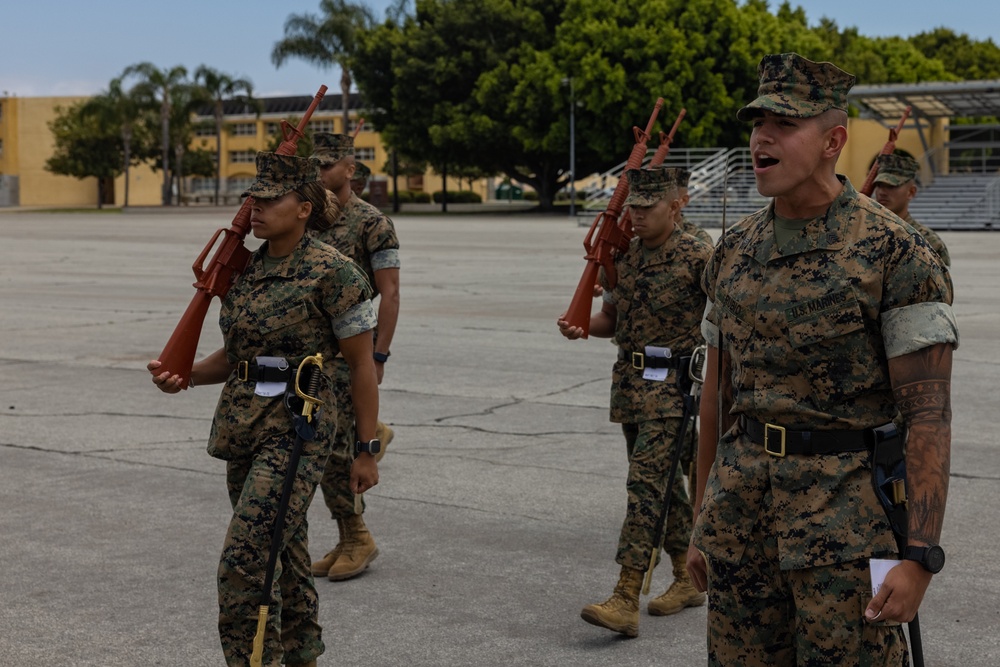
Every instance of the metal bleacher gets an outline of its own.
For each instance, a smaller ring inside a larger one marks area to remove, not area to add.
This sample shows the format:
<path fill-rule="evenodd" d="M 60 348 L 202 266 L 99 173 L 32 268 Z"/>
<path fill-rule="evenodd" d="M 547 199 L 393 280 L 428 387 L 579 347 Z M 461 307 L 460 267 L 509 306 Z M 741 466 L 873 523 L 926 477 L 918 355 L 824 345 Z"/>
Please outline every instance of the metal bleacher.
<path fill-rule="evenodd" d="M 986 229 L 1000 229 L 1000 177 L 995 173 L 956 173 L 937 176 L 931 184 L 921 189 L 909 205 L 909 212 L 915 220 L 935 230 Z"/>
<path fill-rule="evenodd" d="M 686 218 L 704 227 L 720 227 L 725 214 L 728 225 L 766 205 L 768 200 L 757 192 L 748 148 L 729 149 L 721 148 L 679 149 L 671 151 L 664 163 L 665 167 L 682 167 L 692 172 L 689 184 L 690 202 L 683 212 Z M 597 213 L 605 209 L 616 184 L 625 166 L 624 162 L 598 176 L 577 217 L 580 225 L 590 225 Z M 655 151 L 651 150 L 647 154 L 645 164 Z"/>

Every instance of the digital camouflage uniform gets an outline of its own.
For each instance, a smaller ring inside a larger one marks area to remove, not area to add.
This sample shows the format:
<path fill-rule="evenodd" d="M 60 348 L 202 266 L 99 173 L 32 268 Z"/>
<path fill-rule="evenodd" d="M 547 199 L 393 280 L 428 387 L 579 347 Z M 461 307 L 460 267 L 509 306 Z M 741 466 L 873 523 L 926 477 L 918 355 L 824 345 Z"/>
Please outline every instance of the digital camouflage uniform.
<path fill-rule="evenodd" d="M 938 343 L 957 342 L 949 276 L 922 238 L 884 208 L 862 196 L 842 176 L 843 190 L 826 212 L 780 248 L 775 247 L 773 204 L 743 220 L 719 241 L 706 268 L 702 283 L 709 300 L 703 330 L 708 344 L 727 352 L 731 360 L 732 414 L 797 430 L 860 430 L 888 423 L 897 414 L 888 374 L 888 359 Z M 905 640 L 899 624 L 867 624 L 862 617 L 871 592 L 868 558 L 896 556 L 895 538 L 872 488 L 869 452 L 773 457 L 747 437 L 739 423 L 720 439 L 692 542 L 709 557 L 709 665 L 908 665 Z M 793 54 L 766 57 L 761 63 L 761 96 L 781 97 L 767 83 L 806 81 L 805 87 L 841 87 L 843 98 L 852 83 L 830 81 L 843 73 L 827 63 L 811 63 Z M 761 108 L 793 109 L 796 99 L 786 97 Z"/>
<path fill-rule="evenodd" d="M 715 244 L 711 236 L 705 229 L 682 216 L 679 228 L 681 231 L 689 235 L 706 244 L 711 248 Z"/>
<path fill-rule="evenodd" d="M 674 369 L 663 382 L 643 379 L 643 371 L 632 368 L 631 353 L 644 351 L 646 345 L 669 348 L 674 356 L 686 355 L 703 342 L 698 328 L 705 299 L 699 288 L 699 279 L 710 252 L 709 247 L 676 228 L 663 245 L 649 253 L 636 237 L 627 251 L 616 260 L 618 281 L 614 289 L 605 289 L 605 299 L 615 306 L 618 315 L 613 342 L 626 354 L 613 365 L 610 420 L 622 424 L 629 459 L 627 514 L 621 530 L 616 561 L 623 566 L 639 570 L 647 569 L 656 537 L 654 533 L 663 505 L 675 437 L 680 425 L 683 405 Z M 692 513 L 689 500 L 678 478 L 672 489 L 672 498 L 663 545 L 668 555 L 685 553 L 690 538 Z M 642 172 L 635 170 L 628 173 L 631 188 L 630 203 L 647 205 L 635 196 L 643 194 Z"/>
<path fill-rule="evenodd" d="M 917 179 L 920 164 L 914 159 L 907 156 L 895 154 L 887 154 L 877 156 L 878 172 L 874 182 L 877 185 L 883 183 L 892 187 L 896 187 Z M 921 234 L 930 247 L 937 253 L 945 266 L 950 266 L 950 257 L 946 246 L 940 236 L 929 228 L 915 221 L 908 211 L 903 219 Z"/>
<path fill-rule="evenodd" d="M 247 666 L 256 630 L 258 605 L 272 537 L 272 529 L 294 439 L 291 416 L 281 397 L 265 398 L 255 394 L 255 383 L 241 381 L 235 372 L 225 382 L 214 417 L 208 449 L 211 455 L 227 461 L 227 485 L 233 510 L 219 565 L 219 633 L 228 665 Z M 261 356 L 285 357 L 293 368 L 305 357 L 319 353 L 330 360 L 338 353 L 338 340 L 370 331 L 376 323 L 368 283 L 357 267 L 339 252 L 305 235 L 293 252 L 270 271 L 262 264 L 267 242 L 253 254 L 247 268 L 224 298 L 219 319 L 228 361 L 234 364 Z M 329 385 L 320 392 L 325 406 L 320 413 L 316 438 L 304 444 L 287 515 L 280 558 L 275 571 L 263 655 L 263 665 L 308 663 L 325 650 L 317 617 L 317 597 L 309 567 L 306 512 L 331 448 L 337 413 Z M 316 178 L 316 165 L 311 163 L 311 177 L 290 183 L 297 158 L 261 153 L 258 157 L 258 180 L 248 192 L 260 198 L 273 195 L 266 178 L 294 186 Z M 332 366 L 323 365 L 328 384 L 332 386 Z"/>
<path fill-rule="evenodd" d="M 378 295 L 374 272 L 379 270 L 400 267 L 398 239 L 392 221 L 378 209 L 353 194 L 341 208 L 341 214 L 329 229 L 317 234 L 318 238 L 352 259 L 365 273 L 373 290 L 373 299 Z M 341 356 L 333 360 L 337 389 L 338 427 L 334 450 L 328 461 L 321 484 L 324 500 L 334 519 L 341 519 L 355 514 L 355 498 L 349 487 L 350 471 L 353 460 L 353 448 L 355 440 L 355 415 L 351 399 L 349 366 Z"/>

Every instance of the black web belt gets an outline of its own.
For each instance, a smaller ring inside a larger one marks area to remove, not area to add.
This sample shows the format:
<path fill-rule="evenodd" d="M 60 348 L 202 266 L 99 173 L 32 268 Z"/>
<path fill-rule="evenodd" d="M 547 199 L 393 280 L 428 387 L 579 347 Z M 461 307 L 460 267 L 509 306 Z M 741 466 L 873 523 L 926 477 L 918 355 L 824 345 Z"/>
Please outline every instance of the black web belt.
<path fill-rule="evenodd" d="M 741 429 L 755 444 L 762 445 L 767 453 L 780 457 L 790 454 L 803 455 L 819 455 L 870 450 L 875 440 L 874 429 L 859 430 L 809 431 L 796 431 L 772 424 L 759 422 L 742 415 L 739 420 Z"/>
<path fill-rule="evenodd" d="M 255 361 L 238 361 L 236 371 L 238 380 L 244 382 L 286 382 L 291 381 L 295 377 L 297 370 L 297 366 L 290 365 L 285 368 L 280 368 L 269 366 L 258 365 Z"/>
<path fill-rule="evenodd" d="M 646 368 L 659 369 L 680 369 L 685 362 L 685 360 L 690 358 L 690 354 L 680 355 L 676 354 L 668 358 L 647 356 L 642 352 L 630 352 L 620 348 L 618 354 L 619 361 L 629 361 L 634 369 L 641 370 Z"/>

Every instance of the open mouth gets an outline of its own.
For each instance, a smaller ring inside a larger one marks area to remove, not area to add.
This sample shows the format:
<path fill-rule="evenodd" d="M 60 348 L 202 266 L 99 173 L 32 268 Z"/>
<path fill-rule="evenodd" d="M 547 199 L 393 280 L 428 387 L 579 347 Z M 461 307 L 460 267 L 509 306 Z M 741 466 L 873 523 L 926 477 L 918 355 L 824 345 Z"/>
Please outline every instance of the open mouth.
<path fill-rule="evenodd" d="M 755 167 L 759 169 L 766 169 L 777 165 L 780 161 L 777 159 L 767 155 L 759 155 L 755 157 Z"/>

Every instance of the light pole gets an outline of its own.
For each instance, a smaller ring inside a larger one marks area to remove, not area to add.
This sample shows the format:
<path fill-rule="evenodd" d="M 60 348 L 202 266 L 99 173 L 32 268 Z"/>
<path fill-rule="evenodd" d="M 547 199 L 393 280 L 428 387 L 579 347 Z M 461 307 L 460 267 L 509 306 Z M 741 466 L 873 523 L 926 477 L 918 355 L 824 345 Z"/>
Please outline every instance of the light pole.
<path fill-rule="evenodd" d="M 570 91 L 570 113 L 569 120 L 570 142 L 570 206 L 569 213 L 570 217 L 575 217 L 576 213 L 575 202 L 576 191 L 575 190 L 575 98 L 573 77 L 562 78 L 562 83 L 568 83 Z"/>

